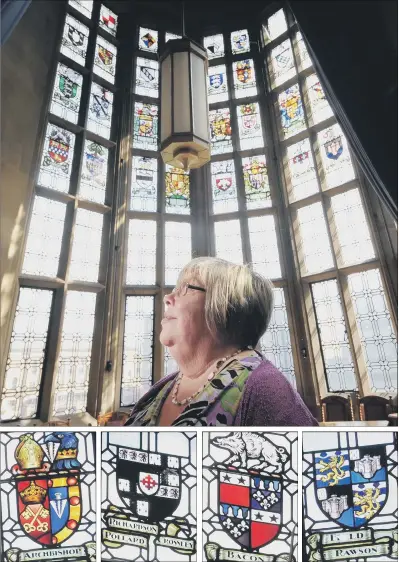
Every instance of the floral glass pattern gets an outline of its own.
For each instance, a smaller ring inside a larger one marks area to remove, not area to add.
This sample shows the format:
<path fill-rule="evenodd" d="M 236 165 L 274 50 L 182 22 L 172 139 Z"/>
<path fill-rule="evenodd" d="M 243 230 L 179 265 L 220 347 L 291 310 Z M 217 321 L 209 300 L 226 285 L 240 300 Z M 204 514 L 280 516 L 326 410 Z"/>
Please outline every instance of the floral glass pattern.
<path fill-rule="evenodd" d="M 85 145 L 81 175 L 79 193 L 80 197 L 102 204 L 104 204 L 107 180 L 108 154 L 108 149 L 93 141 L 86 140 Z"/>
<path fill-rule="evenodd" d="M 211 148 L 212 155 L 228 153 L 233 151 L 230 112 L 229 108 L 223 108 L 221 109 L 211 110 L 209 113 Z"/>
<path fill-rule="evenodd" d="M 50 112 L 64 119 L 76 124 L 78 120 L 82 87 L 83 79 L 82 75 L 69 68 L 61 63 L 59 63 L 57 69 L 56 77 L 51 101 Z"/>
<path fill-rule="evenodd" d="M 175 286 L 179 274 L 181 270 L 192 258 L 192 245 L 191 224 L 186 222 L 166 221 L 165 226 L 165 285 L 170 286 Z"/>
<path fill-rule="evenodd" d="M 139 49 L 150 52 L 158 52 L 158 31 L 142 27 L 139 27 Z"/>
<path fill-rule="evenodd" d="M 113 84 L 115 80 L 117 49 L 113 44 L 99 36 L 98 36 L 96 41 L 93 71 L 102 78 Z"/>
<path fill-rule="evenodd" d="M 132 219 L 129 223 L 128 251 L 127 258 L 127 264 L 126 285 L 155 285 L 156 277 L 156 237 L 157 225 L 156 221 Z"/>
<path fill-rule="evenodd" d="M 190 178 L 189 171 L 185 171 L 181 169 L 166 165 L 165 168 L 165 208 L 166 212 L 180 214 L 190 214 Z"/>
<path fill-rule="evenodd" d="M 295 84 L 279 94 L 278 99 L 281 120 L 284 138 L 288 138 L 302 131 L 306 128 L 303 106 L 298 84 Z"/>
<path fill-rule="evenodd" d="M 223 57 L 225 53 L 223 36 L 221 33 L 216 35 L 204 37 L 203 43 L 209 60 L 220 57 Z"/>
<path fill-rule="evenodd" d="M 110 138 L 111 125 L 113 106 L 113 100 L 114 96 L 112 92 L 101 86 L 93 82 L 91 87 L 90 100 L 87 122 L 87 129 L 107 139 Z"/>
<path fill-rule="evenodd" d="M 67 13 L 61 44 L 60 52 L 69 58 L 73 60 L 82 66 L 85 66 L 86 55 L 88 42 L 89 28 L 68 14 Z"/>
<path fill-rule="evenodd" d="M 146 59 L 141 57 L 137 57 L 136 70 L 136 77 L 135 94 L 157 98 L 159 95 L 159 63 L 151 59 Z"/>
<path fill-rule="evenodd" d="M 103 221 L 103 215 L 99 213 L 87 210 L 83 208 L 78 208 L 77 212 L 74 237 L 72 248 L 71 259 L 69 271 L 69 280 L 75 280 L 95 282 L 98 281 Z"/>
<path fill-rule="evenodd" d="M 311 205 L 304 207 L 298 209 L 297 214 L 299 225 L 299 232 L 301 240 L 301 248 L 303 259 L 301 264 L 304 274 L 311 274 L 332 268 L 334 265 L 326 224 L 321 203 L 318 202 Z"/>
<path fill-rule="evenodd" d="M 234 162 L 233 160 L 223 160 L 225 161 L 211 162 L 211 169 L 212 192 L 213 196 L 213 210 L 214 214 L 234 211 L 238 210 L 237 192 L 235 175 Z"/>
<path fill-rule="evenodd" d="M 253 209 L 272 206 L 269 182 L 266 163 L 266 157 L 262 155 L 246 157 L 242 159 L 242 166 L 244 181 L 246 203 L 247 209 Z"/>
<path fill-rule="evenodd" d="M 158 166 L 157 159 L 153 158 L 138 156 L 133 156 L 131 195 L 130 207 L 132 210 L 143 211 L 156 211 L 157 207 L 157 170 Z"/>
<path fill-rule="evenodd" d="M 74 134 L 66 130 L 48 123 L 46 134 L 42 159 L 39 173 L 38 184 L 58 191 L 65 192 L 69 191 L 70 178 L 72 167 L 75 138 Z"/>
<path fill-rule="evenodd" d="M 295 63 L 290 39 L 287 39 L 277 46 L 271 51 L 271 75 L 273 88 L 282 84 L 296 75 Z"/>
<path fill-rule="evenodd" d="M 209 103 L 214 103 L 228 100 L 228 89 L 227 82 L 226 65 L 222 64 L 223 65 L 211 66 L 208 69 L 208 99 Z"/>
<path fill-rule="evenodd" d="M 156 105 L 146 104 L 136 101 L 134 111 L 134 120 L 133 143 L 133 147 L 145 150 L 157 150 L 158 144 L 158 108 Z"/>
<path fill-rule="evenodd" d="M 255 70 L 254 66 L 253 59 L 245 59 L 233 62 L 233 80 L 236 100 L 245 97 L 257 96 L 257 90 Z"/>
<path fill-rule="evenodd" d="M 318 183 L 316 175 L 314 161 L 309 139 L 307 138 L 287 147 L 287 160 L 286 169 L 289 197 L 291 202 L 299 200 L 314 194 L 319 191 Z"/>
<path fill-rule="evenodd" d="M 237 114 L 240 145 L 240 149 L 244 150 L 262 147 L 264 146 L 263 135 L 258 103 L 250 103 L 248 104 L 239 106 L 236 108 Z"/>
<path fill-rule="evenodd" d="M 214 223 L 216 257 L 241 264 L 243 263 L 242 242 L 240 221 L 236 219 L 225 221 L 218 221 Z"/>
<path fill-rule="evenodd" d="M 276 279 L 281 277 L 281 270 L 277 240 L 275 220 L 274 215 L 266 215 L 258 217 L 248 217 L 249 236 L 252 255 L 252 263 L 255 271 L 269 278 Z"/>

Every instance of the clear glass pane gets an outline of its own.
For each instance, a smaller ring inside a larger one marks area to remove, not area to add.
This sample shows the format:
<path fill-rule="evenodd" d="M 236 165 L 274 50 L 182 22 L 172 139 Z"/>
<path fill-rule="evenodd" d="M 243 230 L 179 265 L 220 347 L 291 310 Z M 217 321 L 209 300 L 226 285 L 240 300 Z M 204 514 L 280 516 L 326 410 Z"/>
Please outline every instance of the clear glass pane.
<path fill-rule="evenodd" d="M 286 306 L 285 297 L 283 288 L 273 288 L 274 298 L 274 306 L 270 322 L 266 332 L 262 337 L 260 341 L 260 345 L 261 351 L 267 359 L 271 361 L 286 377 L 295 388 L 296 386 L 296 380 L 294 367 Z"/>
<path fill-rule="evenodd" d="M 93 0 L 69 0 L 68 3 L 81 13 L 86 16 L 86 17 L 91 18 L 93 6 Z"/>
<path fill-rule="evenodd" d="M 345 183 L 355 178 L 355 173 L 352 164 L 348 146 L 346 139 L 342 132 L 341 127 L 337 124 L 318 133 L 318 141 L 320 148 L 321 156 L 323 165 L 324 175 L 323 179 L 325 188 L 331 188 Z"/>
<path fill-rule="evenodd" d="M 309 53 L 307 49 L 301 33 L 297 32 L 296 37 L 296 41 L 297 49 L 299 56 L 299 70 L 300 72 L 311 66 L 312 64 Z"/>
<path fill-rule="evenodd" d="M 236 107 L 239 132 L 240 145 L 240 149 L 244 150 L 263 147 L 264 145 L 261 122 L 258 103 L 251 103 L 249 104 L 243 105 Z"/>
<path fill-rule="evenodd" d="M 233 76 L 235 96 L 236 99 L 240 99 L 244 97 L 248 97 L 257 95 L 257 91 L 256 78 L 254 64 L 252 59 L 244 59 L 244 60 L 233 62 Z"/>
<path fill-rule="evenodd" d="M 142 27 L 139 27 L 139 49 L 150 52 L 158 52 L 158 31 Z"/>
<path fill-rule="evenodd" d="M 113 105 L 114 94 L 101 86 L 93 82 L 91 88 L 89 109 L 87 121 L 87 129 L 107 139 L 111 138 L 110 137 L 111 124 Z"/>
<path fill-rule="evenodd" d="M 305 85 L 310 106 L 308 113 L 310 116 L 310 124 L 312 125 L 317 124 L 333 116 L 333 112 L 325 96 L 324 91 L 316 74 L 313 74 L 307 77 Z"/>
<path fill-rule="evenodd" d="M 158 61 L 137 57 L 136 70 L 136 76 L 135 93 L 141 95 L 149 96 L 155 98 L 159 97 L 159 65 Z"/>
<path fill-rule="evenodd" d="M 97 75 L 113 84 L 115 80 L 117 49 L 113 44 L 98 35 L 96 42 L 94 63 L 93 70 Z"/>
<path fill-rule="evenodd" d="M 58 359 L 53 415 L 70 415 L 86 411 L 87 398 L 92 350 L 96 298 L 96 294 L 87 292 L 69 291 L 66 297 L 65 309 L 62 332 L 60 353 Z"/>
<path fill-rule="evenodd" d="M 190 214 L 190 176 L 189 171 L 185 171 L 181 169 L 166 165 L 165 168 L 165 211 L 170 213 L 183 214 Z"/>
<path fill-rule="evenodd" d="M 326 224 L 323 212 L 322 204 L 318 202 L 308 206 L 298 209 L 297 216 L 301 241 L 302 262 L 301 267 L 304 274 L 314 274 L 332 268 L 334 265 Z"/>
<path fill-rule="evenodd" d="M 134 120 L 133 143 L 133 147 L 145 150 L 158 150 L 158 108 L 156 105 L 148 104 L 144 104 L 136 101 L 134 109 Z"/>
<path fill-rule="evenodd" d="M 230 220 L 228 221 L 219 221 L 214 223 L 216 257 L 221 258 L 236 263 L 243 263 L 240 220 Z"/>
<path fill-rule="evenodd" d="M 238 210 L 237 192 L 235 175 L 234 160 L 224 160 L 226 161 L 212 162 L 211 165 L 211 174 L 213 203 L 213 210 L 214 214 L 234 211 Z"/>
<path fill-rule="evenodd" d="M 118 16 L 113 12 L 103 5 L 101 5 L 99 25 L 102 29 L 108 32 L 115 37 L 117 29 L 118 23 Z"/>
<path fill-rule="evenodd" d="M 131 189 L 131 198 L 130 207 L 132 210 L 143 211 L 156 211 L 157 207 L 157 160 L 158 159 L 138 156 L 133 156 L 132 180 Z"/>
<path fill-rule="evenodd" d="M 175 286 L 179 274 L 181 270 L 192 258 L 191 223 L 166 221 L 165 226 L 165 286 Z"/>
<path fill-rule="evenodd" d="M 208 69 L 208 103 L 214 103 L 228 100 L 228 89 L 227 82 L 226 65 L 222 64 L 224 65 L 210 66 Z"/>
<path fill-rule="evenodd" d="M 295 84 L 278 95 L 278 99 L 281 121 L 283 129 L 284 138 L 288 138 L 306 129 L 306 127 L 303 106 L 298 84 Z"/>
<path fill-rule="evenodd" d="M 272 49 L 270 56 L 271 76 L 271 82 L 273 88 L 285 82 L 295 76 L 296 72 L 293 53 L 290 39 L 284 40 L 284 42 Z"/>
<path fill-rule="evenodd" d="M 126 285 L 155 285 L 156 281 L 156 243 L 157 223 L 153 220 L 138 220 L 134 219 L 129 221 L 129 236 L 128 245 L 127 264 Z"/>
<path fill-rule="evenodd" d="M 244 181 L 246 202 L 247 209 L 253 209 L 257 208 L 268 207 L 272 205 L 269 182 L 266 163 L 266 158 L 263 154 L 258 156 L 253 156 L 242 159 L 242 165 Z"/>
<path fill-rule="evenodd" d="M 85 67 L 85 63 L 89 32 L 89 28 L 78 21 L 67 13 L 60 50 L 61 53 L 70 58 L 79 64 Z"/>
<path fill-rule="evenodd" d="M 354 189 L 331 198 L 331 202 L 341 253 L 341 260 L 343 267 L 360 263 L 375 257 L 373 246 L 369 229 L 358 189 Z"/>
<path fill-rule="evenodd" d="M 221 108 L 223 109 L 211 110 L 209 114 L 211 145 L 211 151 L 212 155 L 233 152 L 232 138 L 232 134 L 230 118 L 230 112 L 229 108 Z"/>
<path fill-rule="evenodd" d="M 231 33 L 231 46 L 232 54 L 240 54 L 245 53 L 250 51 L 250 40 L 248 32 L 245 28 L 242 30 L 236 31 Z"/>
<path fill-rule="evenodd" d="M 43 197 L 35 196 L 34 203 L 25 252 L 22 273 L 34 275 L 41 275 L 49 277 L 56 277 L 57 275 L 65 219 L 66 205 L 63 203 L 51 200 Z"/>
<path fill-rule="evenodd" d="M 281 9 L 267 19 L 267 24 L 262 26 L 263 30 L 263 36 L 265 45 L 278 37 L 282 34 L 288 29 L 284 11 L 285 10 Z"/>
<path fill-rule="evenodd" d="M 173 373 L 178 371 L 179 369 L 178 365 L 171 355 L 168 347 L 164 346 L 164 376 L 166 376 Z"/>
<path fill-rule="evenodd" d="M 225 53 L 224 48 L 224 42 L 222 33 L 216 35 L 204 37 L 204 47 L 206 51 L 209 60 L 220 57 L 223 57 Z"/>
<path fill-rule="evenodd" d="M 78 122 L 83 76 L 70 68 L 60 63 L 59 62 L 57 70 L 50 109 L 51 113 L 71 122 L 76 123 Z"/>
<path fill-rule="evenodd" d="M 69 273 L 69 279 L 73 280 L 97 282 L 98 280 L 100 256 L 101 252 L 101 244 L 103 221 L 103 215 L 98 213 L 79 208 L 78 207 L 77 211 Z"/>
<path fill-rule="evenodd" d="M 397 391 L 397 361 L 398 355 L 396 335 L 387 305 L 379 270 L 376 269 L 353 274 L 348 276 L 349 288 L 354 308 L 357 325 L 359 330 L 368 373 L 370 381 L 371 392 L 381 392 L 392 393 Z"/>
<path fill-rule="evenodd" d="M 74 152 L 75 135 L 66 130 L 48 123 L 46 134 L 42 159 L 39 173 L 38 184 L 62 192 L 68 192 Z"/>
<path fill-rule="evenodd" d="M 352 357 L 348 341 L 344 317 L 337 282 L 335 279 L 329 281 L 314 283 L 311 286 L 318 330 L 323 356 L 325 372 L 327 380 L 328 391 L 333 392 L 350 391 L 357 390 L 357 386 Z"/>
<path fill-rule="evenodd" d="M 248 217 L 248 223 L 253 269 L 267 278 L 276 279 L 281 277 L 281 270 L 277 240 L 275 223 L 275 219 L 273 215 L 267 215 L 258 217 Z"/>
<path fill-rule="evenodd" d="M 126 302 L 124 340 L 121 393 L 121 406 L 129 406 L 135 403 L 149 390 L 153 383 L 153 342 L 154 320 L 154 297 L 150 296 L 127 296 Z"/>
<path fill-rule="evenodd" d="M 165 37 L 165 43 L 169 41 L 169 40 L 180 39 L 183 37 L 181 35 L 173 34 L 175 33 L 166 32 Z"/>
<path fill-rule="evenodd" d="M 5 374 L 1 403 L 1 421 L 5 421 L 35 417 L 37 413 L 37 407 L 39 396 L 45 352 L 46 348 L 53 291 L 27 288 L 21 288 L 15 315 Z"/>
<path fill-rule="evenodd" d="M 291 202 L 305 198 L 319 191 L 314 162 L 309 139 L 305 139 L 297 143 L 287 147 L 287 163 L 285 167 L 287 178 L 289 197 Z"/>
<path fill-rule="evenodd" d="M 86 140 L 81 175 L 79 193 L 80 197 L 102 204 L 104 204 L 106 189 L 108 161 L 108 149 L 92 141 Z"/>

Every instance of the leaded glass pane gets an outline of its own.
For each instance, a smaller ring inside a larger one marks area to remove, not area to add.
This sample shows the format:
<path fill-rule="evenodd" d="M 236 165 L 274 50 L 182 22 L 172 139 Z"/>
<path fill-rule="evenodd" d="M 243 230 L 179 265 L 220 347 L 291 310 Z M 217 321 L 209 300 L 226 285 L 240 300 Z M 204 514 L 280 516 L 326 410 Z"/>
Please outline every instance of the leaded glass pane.
<path fill-rule="evenodd" d="M 75 280 L 97 282 L 98 278 L 101 248 L 101 244 L 103 221 L 103 215 L 99 213 L 86 210 L 87 209 L 79 208 L 77 210 L 70 266 L 69 271 L 69 280 Z"/>
<path fill-rule="evenodd" d="M 197 469 L 196 458 L 197 434 L 193 432 L 119 432 L 104 432 L 102 436 L 102 482 L 104 483 L 102 501 L 102 561 L 115 560 L 134 562 L 193 562 L 197 561 L 196 546 L 196 523 Z"/>
<path fill-rule="evenodd" d="M 248 217 L 248 226 L 249 230 L 253 269 L 257 272 L 268 278 L 276 279 L 281 277 L 281 271 L 275 224 L 275 219 L 273 215 L 264 215 L 266 216 L 252 217 Z"/>
<path fill-rule="evenodd" d="M 289 196 L 291 202 L 302 199 L 318 192 L 319 190 L 315 169 L 314 161 L 309 139 L 307 138 L 297 143 L 287 147 L 287 164 L 285 168 L 287 176 Z"/>
<path fill-rule="evenodd" d="M 318 141 L 320 149 L 324 172 L 324 186 L 328 189 L 349 182 L 355 178 L 355 173 L 352 164 L 347 141 L 339 125 L 337 124 L 318 133 Z"/>
<path fill-rule="evenodd" d="M 126 285 L 155 285 L 156 279 L 156 239 L 157 225 L 156 221 L 150 220 L 138 220 L 134 219 L 129 221 L 129 236 L 128 245 L 127 264 Z"/>
<path fill-rule="evenodd" d="M 318 331 L 322 351 L 325 373 L 327 381 L 328 391 L 333 392 L 352 391 L 357 390 L 357 385 L 352 357 L 347 335 L 347 332 L 338 287 L 336 279 L 332 280 L 321 282 L 311 284 L 312 293 Z"/>
<path fill-rule="evenodd" d="M 85 62 L 88 42 L 89 28 L 78 21 L 67 13 L 63 34 L 60 51 L 63 54 L 83 66 L 85 66 Z"/>
<path fill-rule="evenodd" d="M 275 39 L 285 32 L 288 28 L 283 8 L 268 18 L 267 24 L 262 26 L 263 28 L 263 33 L 264 43 L 266 44 Z"/>
<path fill-rule="evenodd" d="M 32 418 L 36 416 L 47 340 L 51 307 L 52 303 L 53 291 L 28 288 L 21 287 L 15 315 L 7 361 L 1 400 L 1 421 Z"/>
<path fill-rule="evenodd" d="M 98 35 L 96 42 L 94 63 L 93 70 L 97 75 L 113 84 L 115 80 L 117 49 L 113 44 Z"/>
<path fill-rule="evenodd" d="M 229 108 L 223 108 L 209 111 L 210 132 L 211 142 L 211 151 L 212 155 L 228 153 L 233 151 L 232 138 L 232 134 L 230 118 L 230 112 Z"/>
<path fill-rule="evenodd" d="M 250 40 L 248 32 L 245 28 L 242 30 L 236 31 L 231 33 L 231 46 L 232 54 L 240 54 L 245 53 L 250 51 Z"/>
<path fill-rule="evenodd" d="M 240 149 L 244 150 L 256 148 L 265 146 L 264 145 L 261 122 L 258 103 L 252 103 L 244 105 L 236 107 L 240 142 Z"/>
<path fill-rule="evenodd" d="M 240 99 L 244 97 L 248 97 L 257 95 L 257 91 L 255 71 L 253 59 L 244 59 L 244 60 L 233 62 L 233 73 L 235 96 L 236 99 Z"/>
<path fill-rule="evenodd" d="M 137 57 L 136 74 L 136 79 L 135 92 L 136 94 L 148 96 L 156 98 L 159 96 L 159 65 L 158 61 Z"/>
<path fill-rule="evenodd" d="M 61 346 L 58 359 L 55 396 L 53 410 L 53 415 L 57 416 L 74 414 L 86 411 L 87 398 L 92 351 L 96 298 L 96 294 L 88 292 L 68 291 L 66 298 L 65 310 L 62 329 Z"/>
<path fill-rule="evenodd" d="M 165 286 L 175 286 L 179 274 L 181 270 L 192 258 L 191 224 L 184 222 L 177 222 L 167 221 L 165 224 Z"/>
<path fill-rule="evenodd" d="M 272 49 L 270 57 L 271 57 L 271 76 L 272 88 L 282 84 L 296 75 L 296 71 L 294 62 L 294 58 L 290 39 L 287 39 L 279 45 Z"/>
<path fill-rule="evenodd" d="M 170 213 L 183 214 L 190 214 L 190 176 L 189 171 L 187 171 L 167 165 L 165 165 L 165 211 Z"/>
<path fill-rule="evenodd" d="M 102 204 L 104 203 L 105 197 L 107 178 L 108 156 L 108 149 L 97 143 L 86 139 L 82 168 L 79 193 L 80 197 Z"/>
<path fill-rule="evenodd" d="M 283 129 L 284 138 L 288 138 L 306 129 L 306 127 L 303 106 L 298 84 L 297 83 L 279 94 L 278 99 L 281 121 Z"/>
<path fill-rule="evenodd" d="M 112 118 L 113 102 L 114 94 L 101 86 L 93 82 L 91 88 L 90 103 L 87 121 L 87 129 L 107 139 L 110 139 L 111 122 Z"/>
<path fill-rule="evenodd" d="M 257 208 L 268 207 L 272 205 L 266 162 L 266 157 L 262 155 L 246 157 L 242 159 L 242 165 L 244 180 L 246 203 L 247 209 L 253 209 Z"/>
<path fill-rule="evenodd" d="M 212 192 L 213 196 L 213 211 L 215 214 L 234 211 L 238 210 L 237 192 L 235 175 L 234 162 L 233 160 L 224 160 L 226 161 L 212 162 L 211 166 Z"/>
<path fill-rule="evenodd" d="M 178 371 L 179 369 L 178 365 L 171 355 L 168 347 L 164 346 L 164 376 L 166 376 L 173 373 Z"/>
<path fill-rule="evenodd" d="M 149 390 L 153 383 L 153 342 L 154 320 L 154 297 L 150 296 L 126 296 L 126 303 L 123 357 L 121 395 L 121 407 L 129 406 L 134 404 Z"/>
<path fill-rule="evenodd" d="M 142 27 L 139 27 L 139 49 L 150 52 L 158 52 L 158 31 Z"/>
<path fill-rule="evenodd" d="M 372 392 L 382 392 L 391 393 L 397 390 L 397 362 L 398 354 L 396 337 L 386 300 L 379 270 L 375 269 L 353 274 L 348 276 L 349 287 L 355 313 L 357 325 L 359 330 Z"/>
<path fill-rule="evenodd" d="M 145 150 L 157 150 L 158 146 L 158 107 L 155 105 L 136 102 L 134 110 L 134 120 L 133 143 L 133 147 Z"/>
<path fill-rule="evenodd" d="M 301 240 L 302 261 L 301 266 L 303 270 L 303 274 L 314 274 L 332 268 L 334 265 L 326 224 L 321 203 L 318 202 L 311 205 L 298 209 L 297 213 L 297 217 L 299 224 L 299 232 Z"/>
<path fill-rule="evenodd" d="M 91 18 L 93 6 L 93 0 L 68 0 L 69 5 L 73 6 L 74 8 L 84 15 L 89 18 Z"/>
<path fill-rule="evenodd" d="M 274 300 L 273 310 L 269 325 L 265 333 L 260 340 L 260 348 L 263 355 L 275 365 L 286 377 L 295 388 L 296 386 L 296 381 L 291 344 L 286 306 L 285 299 L 284 288 L 273 288 Z"/>
<path fill-rule="evenodd" d="M 74 152 L 75 135 L 66 130 L 48 123 L 46 134 L 42 159 L 39 173 L 38 184 L 62 192 L 68 192 Z"/>
<path fill-rule="evenodd" d="M 310 67 L 312 64 L 309 53 L 307 49 L 302 35 L 298 32 L 296 36 L 297 47 L 299 55 L 299 70 L 300 72 Z"/>
<path fill-rule="evenodd" d="M 118 23 L 118 16 L 113 12 L 103 5 L 101 5 L 100 17 L 99 24 L 100 27 L 111 34 L 115 37 L 116 35 Z"/>
<path fill-rule="evenodd" d="M 331 198 L 331 202 L 338 238 L 340 244 L 341 258 L 342 265 L 347 266 L 352 265 L 366 261 L 375 257 L 373 246 L 369 229 L 358 189 L 354 189 L 347 192 L 335 196 Z"/>
<path fill-rule="evenodd" d="M 165 43 L 169 41 L 169 40 L 180 39 L 183 37 L 181 35 L 173 34 L 175 33 L 166 32 L 165 37 Z"/>
<path fill-rule="evenodd" d="M 57 70 L 50 109 L 50 112 L 66 120 L 76 123 L 78 122 L 83 76 L 59 62 Z"/>
<path fill-rule="evenodd" d="M 324 91 L 316 74 L 312 74 L 306 78 L 306 85 L 307 95 L 309 99 L 310 107 L 310 114 L 311 118 L 310 120 L 312 125 L 319 123 L 333 116 L 332 110 L 326 98 Z"/>
<path fill-rule="evenodd" d="M 66 204 L 35 195 L 34 203 L 25 252 L 22 273 L 34 275 L 40 275 L 50 277 L 55 277 L 57 276 L 64 224 L 66 208 Z"/>
<path fill-rule="evenodd" d="M 242 243 L 240 221 L 238 220 L 220 221 L 214 222 L 216 257 L 237 263 L 242 264 L 243 262 Z"/>
<path fill-rule="evenodd" d="M 216 35 L 204 37 L 203 43 L 209 60 L 220 57 L 222 57 L 225 55 L 223 35 L 221 34 Z"/>
<path fill-rule="evenodd" d="M 208 103 L 214 103 L 228 100 L 228 89 L 227 82 L 226 65 L 222 64 L 224 65 L 210 66 L 208 69 Z"/>
<path fill-rule="evenodd" d="M 133 156 L 132 180 L 131 191 L 131 198 L 130 207 L 132 210 L 143 211 L 156 211 L 157 207 L 157 160 L 158 159 L 138 156 Z"/>
<path fill-rule="evenodd" d="M 281 562 L 290 560 L 301 560 L 298 556 L 297 518 L 298 468 L 297 432 L 213 432 L 203 432 L 203 539 L 205 555 L 201 560 L 233 561 L 248 560 L 267 562 Z"/>

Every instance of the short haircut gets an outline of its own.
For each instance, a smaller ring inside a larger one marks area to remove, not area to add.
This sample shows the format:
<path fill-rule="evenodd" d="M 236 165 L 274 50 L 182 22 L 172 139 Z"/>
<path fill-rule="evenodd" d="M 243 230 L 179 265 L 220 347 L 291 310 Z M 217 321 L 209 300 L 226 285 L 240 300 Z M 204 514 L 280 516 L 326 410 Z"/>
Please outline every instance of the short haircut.
<path fill-rule="evenodd" d="M 194 281 L 206 289 L 205 308 L 205 317 L 207 325 L 211 333 L 218 342 L 224 345 L 236 345 L 242 348 L 248 346 L 255 347 L 266 330 L 269 324 L 273 308 L 274 299 L 273 286 L 270 280 L 255 272 L 247 265 L 234 264 L 225 260 L 213 257 L 200 257 L 192 260 L 181 271 L 178 279 L 177 286 L 188 281 Z"/>

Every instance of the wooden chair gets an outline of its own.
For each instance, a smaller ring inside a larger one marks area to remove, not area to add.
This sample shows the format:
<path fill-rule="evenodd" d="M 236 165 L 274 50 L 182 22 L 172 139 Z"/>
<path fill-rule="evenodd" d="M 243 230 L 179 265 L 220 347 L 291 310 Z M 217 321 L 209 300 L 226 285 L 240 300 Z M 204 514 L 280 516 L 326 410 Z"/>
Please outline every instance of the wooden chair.
<path fill-rule="evenodd" d="M 369 395 L 363 397 L 359 399 L 360 407 L 360 418 L 362 421 L 377 420 L 389 420 L 388 416 L 393 412 L 391 400 L 382 397 L 377 395 Z"/>
<path fill-rule="evenodd" d="M 353 410 L 349 398 L 345 396 L 336 394 L 331 394 L 321 399 L 321 406 L 322 420 L 323 422 L 336 421 L 353 421 Z"/>

